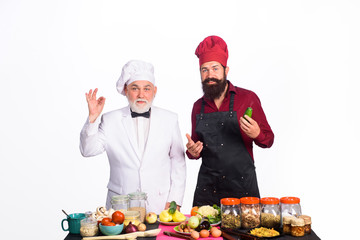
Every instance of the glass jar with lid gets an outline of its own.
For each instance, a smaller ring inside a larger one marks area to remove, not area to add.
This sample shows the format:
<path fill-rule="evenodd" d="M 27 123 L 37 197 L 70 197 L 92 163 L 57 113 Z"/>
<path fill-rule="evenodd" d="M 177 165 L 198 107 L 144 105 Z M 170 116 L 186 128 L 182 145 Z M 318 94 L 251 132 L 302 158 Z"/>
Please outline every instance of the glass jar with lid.
<path fill-rule="evenodd" d="M 89 237 L 96 236 L 98 233 L 98 224 L 97 220 L 92 217 L 92 213 L 93 212 L 89 211 L 85 213 L 85 215 L 86 217 L 80 221 L 80 235 L 84 237 Z"/>
<path fill-rule="evenodd" d="M 143 222 L 145 221 L 146 211 L 146 206 L 147 194 L 143 192 L 135 192 L 129 194 L 129 201 L 130 201 L 128 210 L 131 211 L 139 211 L 140 213 L 140 221 Z"/>
<path fill-rule="evenodd" d="M 242 228 L 247 229 L 255 228 L 256 227 L 260 226 L 260 199 L 256 197 L 244 197 L 240 199 L 241 203 L 241 224 Z"/>
<path fill-rule="evenodd" d="M 262 198 L 260 199 L 261 207 L 260 219 L 261 225 L 262 227 L 278 229 L 280 228 L 281 220 L 281 215 L 280 210 L 279 199 L 274 197 L 265 197 L 267 198 Z"/>
<path fill-rule="evenodd" d="M 129 207 L 129 196 L 127 195 L 116 195 L 112 197 L 111 201 L 112 209 L 117 210 L 118 210 L 124 213 Z"/>
<path fill-rule="evenodd" d="M 295 237 L 301 237 L 305 235 L 305 223 L 304 219 L 300 218 L 293 218 L 291 221 L 291 235 Z"/>
<path fill-rule="evenodd" d="M 140 212 L 138 211 L 126 211 L 124 212 L 124 216 L 125 218 L 123 223 L 125 227 L 126 226 L 130 223 L 130 222 L 135 225 L 137 226 L 141 223 L 140 218 Z"/>
<path fill-rule="evenodd" d="M 301 214 L 302 216 L 301 211 L 300 198 L 296 197 L 282 197 L 281 199 L 280 197 L 281 214 L 282 218 L 285 216 L 292 216 L 299 217 Z"/>
<path fill-rule="evenodd" d="M 237 229 L 241 227 L 241 216 L 240 203 L 240 199 L 236 198 L 225 198 L 221 199 L 221 227 L 233 229 Z"/>
<path fill-rule="evenodd" d="M 304 219 L 305 225 L 305 234 L 310 234 L 311 232 L 311 226 L 312 220 L 311 222 L 311 217 L 306 215 L 302 215 L 298 217 Z"/>

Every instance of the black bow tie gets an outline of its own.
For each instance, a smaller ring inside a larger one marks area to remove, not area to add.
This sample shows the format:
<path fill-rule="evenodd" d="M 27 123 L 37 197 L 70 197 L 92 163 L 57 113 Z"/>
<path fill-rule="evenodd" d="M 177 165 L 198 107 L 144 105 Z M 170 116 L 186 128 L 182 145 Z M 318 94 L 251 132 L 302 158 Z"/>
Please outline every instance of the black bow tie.
<path fill-rule="evenodd" d="M 143 113 L 139 113 L 131 111 L 131 114 L 132 118 L 141 117 L 149 118 L 150 116 L 150 110 L 148 111 Z"/>

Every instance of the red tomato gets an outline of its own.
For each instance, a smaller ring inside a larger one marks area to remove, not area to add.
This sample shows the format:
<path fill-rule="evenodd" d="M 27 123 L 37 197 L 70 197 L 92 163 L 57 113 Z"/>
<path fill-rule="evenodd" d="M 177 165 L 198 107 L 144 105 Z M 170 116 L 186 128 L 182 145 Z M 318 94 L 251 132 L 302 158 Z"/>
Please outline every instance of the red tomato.
<path fill-rule="evenodd" d="M 115 211 L 112 215 L 112 221 L 117 224 L 121 224 L 123 223 L 125 218 L 124 214 L 120 211 Z"/>
<path fill-rule="evenodd" d="M 101 222 L 102 225 L 105 226 L 109 226 L 107 224 L 111 222 L 111 219 L 109 218 L 103 218 Z"/>
<path fill-rule="evenodd" d="M 103 224 L 101 225 L 105 226 L 113 226 L 117 225 L 113 222 L 106 222 L 105 225 Z"/>

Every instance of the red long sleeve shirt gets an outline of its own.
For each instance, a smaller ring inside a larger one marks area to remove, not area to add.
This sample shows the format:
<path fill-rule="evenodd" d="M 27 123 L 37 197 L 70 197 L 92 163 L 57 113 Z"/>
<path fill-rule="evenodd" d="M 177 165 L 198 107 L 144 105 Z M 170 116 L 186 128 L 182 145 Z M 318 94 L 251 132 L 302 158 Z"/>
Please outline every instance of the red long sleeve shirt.
<path fill-rule="evenodd" d="M 264 112 L 261 106 L 261 102 L 257 95 L 253 92 L 245 89 L 234 86 L 229 80 L 228 82 L 228 89 L 224 99 L 219 109 L 218 110 L 213 100 L 208 99 L 203 97 L 197 100 L 194 104 L 191 117 L 192 125 L 192 138 L 195 143 L 200 140 L 198 136 L 195 131 L 196 123 L 196 115 L 200 113 L 201 110 L 202 100 L 204 98 L 205 102 L 204 113 L 220 112 L 229 111 L 230 96 L 230 92 L 235 92 L 234 101 L 234 109 L 237 113 L 238 122 L 245 112 L 248 106 L 253 109 L 252 117 L 258 124 L 260 128 L 260 134 L 254 139 L 249 138 L 241 129 L 241 134 L 244 144 L 250 155 L 253 159 L 253 142 L 260 147 L 264 148 L 268 148 L 272 146 L 274 139 L 274 135 L 268 123 Z M 187 151 L 186 153 L 189 159 L 196 159 Z M 240 129 L 240 122 L 239 127 Z"/>

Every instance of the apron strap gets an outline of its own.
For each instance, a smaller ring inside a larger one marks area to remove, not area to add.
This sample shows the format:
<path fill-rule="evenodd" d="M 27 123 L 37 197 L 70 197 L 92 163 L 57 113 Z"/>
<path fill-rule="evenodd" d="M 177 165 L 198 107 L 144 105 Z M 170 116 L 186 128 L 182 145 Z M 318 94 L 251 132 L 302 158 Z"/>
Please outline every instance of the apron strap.
<path fill-rule="evenodd" d="M 200 119 L 203 119 L 204 109 L 205 105 L 205 101 L 203 97 L 202 99 L 202 103 L 200 115 Z"/>
<path fill-rule="evenodd" d="M 230 98 L 229 111 L 229 116 L 232 117 L 233 115 L 234 98 L 234 94 L 235 95 L 232 91 L 230 94 Z"/>

